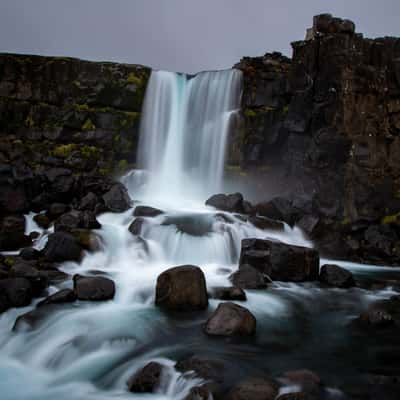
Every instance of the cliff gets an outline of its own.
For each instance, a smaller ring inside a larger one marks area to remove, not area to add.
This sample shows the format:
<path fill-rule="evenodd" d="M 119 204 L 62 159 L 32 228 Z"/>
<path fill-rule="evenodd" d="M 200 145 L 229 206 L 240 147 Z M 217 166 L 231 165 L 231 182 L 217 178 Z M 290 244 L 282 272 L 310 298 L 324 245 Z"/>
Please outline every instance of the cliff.
<path fill-rule="evenodd" d="M 303 221 L 303 225 L 327 253 L 358 259 L 367 258 L 371 260 L 385 258 L 398 263 L 400 249 L 397 228 L 400 206 L 400 39 L 388 37 L 371 40 L 356 33 L 352 22 L 324 14 L 314 17 L 313 27 L 308 30 L 306 40 L 292 43 L 294 57 L 290 60 L 276 53 L 254 58 L 244 58 L 236 67 L 244 72 L 243 129 L 237 136 L 242 141 L 236 146 L 242 149 L 240 156 L 241 167 L 250 170 L 264 169 L 265 192 L 268 192 L 268 178 L 279 172 L 281 186 L 286 189 L 286 196 L 308 221 Z"/>

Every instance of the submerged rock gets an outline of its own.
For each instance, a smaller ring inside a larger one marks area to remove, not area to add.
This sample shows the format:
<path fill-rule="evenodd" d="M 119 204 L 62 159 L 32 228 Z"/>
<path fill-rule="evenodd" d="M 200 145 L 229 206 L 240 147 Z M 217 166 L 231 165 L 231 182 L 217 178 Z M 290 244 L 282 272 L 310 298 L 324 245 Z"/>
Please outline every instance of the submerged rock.
<path fill-rule="evenodd" d="M 80 300 L 95 301 L 101 301 L 113 299 L 115 294 L 115 285 L 113 281 L 107 278 L 103 277 L 87 277 L 79 275 L 75 275 L 73 278 L 74 284 L 74 290 L 78 299 Z"/>
<path fill-rule="evenodd" d="M 336 265 L 332 265 L 326 264 L 321 267 L 319 279 L 321 282 L 331 286 L 342 288 L 347 288 L 355 286 L 355 282 L 353 276 L 351 272 L 343 268 Z"/>
<path fill-rule="evenodd" d="M 163 214 L 163 211 L 149 206 L 137 206 L 134 211 L 133 214 L 134 216 L 139 217 L 155 217 L 159 215 Z"/>
<path fill-rule="evenodd" d="M 160 274 L 157 280 L 156 291 L 156 297 L 155 301 L 156 305 L 172 310 L 181 310 L 188 311 L 205 309 L 208 305 L 208 298 L 204 273 L 199 267 L 191 265 L 185 265 L 169 269 Z"/>
<path fill-rule="evenodd" d="M 213 287 L 211 290 L 211 297 L 217 299 L 225 300 L 238 301 L 246 301 L 247 299 L 245 292 L 240 288 L 238 287 L 233 286 L 229 287 Z"/>
<path fill-rule="evenodd" d="M 172 216 L 167 216 L 162 223 L 163 226 L 175 226 L 177 231 L 178 232 L 197 237 L 205 236 L 213 232 L 214 217 L 210 215 L 206 214 L 186 214 L 182 215 Z"/>
<path fill-rule="evenodd" d="M 63 289 L 47 297 L 43 300 L 37 304 L 37 307 L 41 307 L 45 305 L 56 304 L 60 304 L 74 302 L 77 298 L 77 296 L 73 289 Z"/>
<path fill-rule="evenodd" d="M 127 382 L 128 390 L 135 393 L 151 393 L 157 390 L 160 385 L 163 367 L 162 365 L 156 362 L 150 362 L 144 367 L 133 375 Z"/>
<path fill-rule="evenodd" d="M 240 213 L 244 212 L 243 200 L 243 196 L 239 193 L 232 194 L 217 194 L 212 196 L 207 200 L 205 204 L 213 207 L 220 210 L 234 213 L 235 212 Z"/>
<path fill-rule="evenodd" d="M 229 393 L 226 400 L 274 400 L 278 394 L 278 385 L 274 382 L 270 380 L 257 378 L 253 378 L 242 382 L 235 386 Z"/>
<path fill-rule="evenodd" d="M 313 249 L 299 246 L 289 245 L 278 241 L 257 239 L 243 239 L 242 244 L 239 269 L 243 268 L 244 265 L 250 265 L 268 276 L 273 280 L 299 282 L 317 280 L 319 273 L 319 253 Z"/>
<path fill-rule="evenodd" d="M 205 325 L 204 330 L 207 335 L 216 336 L 243 336 L 254 335 L 256 330 L 256 320 L 252 313 L 248 309 L 233 303 L 228 302 L 226 303 L 220 303 L 208 320 Z"/>

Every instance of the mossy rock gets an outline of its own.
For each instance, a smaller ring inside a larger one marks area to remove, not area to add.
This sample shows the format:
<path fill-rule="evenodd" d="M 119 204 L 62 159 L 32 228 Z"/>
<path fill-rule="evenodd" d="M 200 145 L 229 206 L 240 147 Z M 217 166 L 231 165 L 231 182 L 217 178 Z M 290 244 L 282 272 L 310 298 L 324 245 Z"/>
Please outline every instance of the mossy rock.
<path fill-rule="evenodd" d="M 89 117 L 84 123 L 82 126 L 82 130 L 85 131 L 93 131 L 97 128 L 96 127 L 93 123 Z"/>
<path fill-rule="evenodd" d="M 70 156 L 78 147 L 78 145 L 74 143 L 70 143 L 72 144 L 66 144 L 58 146 L 52 150 L 52 155 L 56 157 L 65 159 L 66 158 Z"/>
<path fill-rule="evenodd" d="M 382 218 L 381 223 L 384 225 L 400 225 L 400 211 L 399 213 L 392 215 L 386 216 Z"/>

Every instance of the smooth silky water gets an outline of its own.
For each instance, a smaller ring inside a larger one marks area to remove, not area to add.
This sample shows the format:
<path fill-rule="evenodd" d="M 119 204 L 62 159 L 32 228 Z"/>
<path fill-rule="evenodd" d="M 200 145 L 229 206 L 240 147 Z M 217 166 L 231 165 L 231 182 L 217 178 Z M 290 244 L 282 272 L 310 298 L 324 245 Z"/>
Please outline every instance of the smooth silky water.
<path fill-rule="evenodd" d="M 71 262 L 62 264 L 62 270 L 70 274 L 99 274 L 110 277 L 116 284 L 116 296 L 112 301 L 96 303 L 82 302 L 54 307 L 29 328 L 11 331 L 17 317 L 33 309 L 35 305 L 21 309 L 12 309 L 0 316 L 0 399 L 7 400 L 155 399 L 182 399 L 202 380 L 179 374 L 173 367 L 177 359 L 195 354 L 217 357 L 227 362 L 232 384 L 242 377 L 262 375 L 276 376 L 288 370 L 309 368 L 316 371 L 332 387 L 357 382 L 362 373 L 379 368 L 379 364 L 364 348 L 371 345 L 352 332 L 351 322 L 371 301 L 392 296 L 390 281 L 400 278 L 399 268 L 386 268 L 344 263 L 358 277 L 388 282 L 383 290 L 371 291 L 358 288 L 346 290 L 322 288 L 316 283 L 297 284 L 276 282 L 266 290 L 247 292 L 248 301 L 241 304 L 250 309 L 257 318 L 257 336 L 248 340 L 210 338 L 203 334 L 202 325 L 219 301 L 211 300 L 208 311 L 188 314 L 166 314 L 154 306 L 154 292 L 157 276 L 169 267 L 188 263 L 200 266 L 205 274 L 208 287 L 229 285 L 228 276 L 237 269 L 241 239 L 250 237 L 279 239 L 287 243 L 311 246 L 299 229 L 286 226 L 284 232 L 261 231 L 238 216 L 221 213 L 203 204 L 209 195 L 218 192 L 222 179 L 226 141 L 240 102 L 241 74 L 237 71 L 206 72 L 193 77 L 155 70 L 151 77 L 146 94 L 139 149 L 139 160 L 142 170 L 132 171 L 122 178 L 135 202 L 133 208 L 140 204 L 161 208 L 165 213 L 154 218 L 146 218 L 141 238 L 131 235 L 127 228 L 133 219 L 132 209 L 120 214 L 107 213 L 98 217 L 102 227 L 98 232 L 102 240 L 102 251 L 86 255 L 80 264 Z M 155 360 L 166 366 L 161 386 L 157 393 L 142 395 L 129 393 L 126 388 L 127 378 L 151 360 Z M 50 294 L 72 285 L 71 280 L 48 289 Z M 40 231 L 28 214 L 27 231 Z M 47 240 L 45 231 L 35 245 L 41 249 Z M 342 398 L 339 391 L 327 392 L 327 398 Z"/>

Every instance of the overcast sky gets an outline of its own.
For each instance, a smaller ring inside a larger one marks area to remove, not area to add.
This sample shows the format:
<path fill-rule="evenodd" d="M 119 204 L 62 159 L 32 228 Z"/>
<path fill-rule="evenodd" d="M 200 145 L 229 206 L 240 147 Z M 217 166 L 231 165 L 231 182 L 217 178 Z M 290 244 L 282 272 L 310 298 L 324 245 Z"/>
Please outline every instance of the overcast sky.
<path fill-rule="evenodd" d="M 400 0 L 202 0 L 0 0 L 0 52 L 11 52 L 78 57 L 93 60 L 111 60 L 148 65 L 154 68 L 174 71 L 195 72 L 201 70 L 229 68 L 244 56 L 255 56 L 276 50 L 291 56 L 290 42 L 304 38 L 306 28 L 312 24 L 312 15 L 324 12 L 351 19 L 356 23 L 358 31 L 369 37 L 389 35 L 400 36 Z"/>

